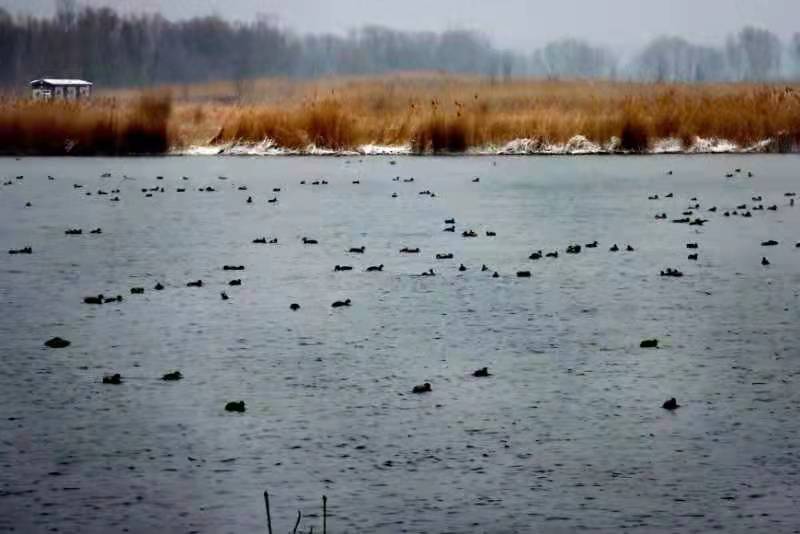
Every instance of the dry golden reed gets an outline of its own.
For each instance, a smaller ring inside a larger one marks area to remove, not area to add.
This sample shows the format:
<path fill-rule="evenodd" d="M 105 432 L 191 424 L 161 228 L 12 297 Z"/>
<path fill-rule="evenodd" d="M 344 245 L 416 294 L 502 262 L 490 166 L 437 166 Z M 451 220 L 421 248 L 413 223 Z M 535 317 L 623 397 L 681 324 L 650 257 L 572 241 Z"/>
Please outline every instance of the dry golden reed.
<path fill-rule="evenodd" d="M 145 94 L 122 106 L 113 101 L 99 100 L 89 104 L 74 102 L 35 102 L 18 100 L 0 103 L 0 153 L 19 155 L 97 155 L 160 154 L 169 150 L 169 127 L 172 105 L 170 96 L 161 94 Z"/>
<path fill-rule="evenodd" d="M 96 103 L 86 106 L 62 104 L 40 105 L 24 102 L 0 103 L 0 151 L 7 153 L 62 153 L 65 140 L 75 143 L 71 153 L 102 154 L 158 152 L 173 147 L 240 141 L 257 142 L 269 139 L 282 148 L 303 149 L 310 145 L 337 150 L 352 149 L 365 144 L 408 145 L 417 153 L 460 153 L 472 147 L 500 146 L 517 138 L 534 138 L 560 144 L 579 134 L 600 145 L 618 137 L 622 148 L 636 153 L 652 147 L 655 140 L 674 137 L 688 147 L 696 137 L 725 139 L 746 146 L 769 138 L 780 139 L 782 149 L 794 149 L 800 140 L 800 87 L 777 84 L 669 84 L 592 81 L 517 80 L 507 83 L 493 83 L 483 78 L 425 73 L 411 73 L 382 77 L 342 77 L 303 81 L 280 79 L 255 80 L 244 85 L 224 82 L 161 88 L 176 97 L 172 106 L 161 96 L 162 106 L 151 104 L 133 91 L 105 92 Z"/>

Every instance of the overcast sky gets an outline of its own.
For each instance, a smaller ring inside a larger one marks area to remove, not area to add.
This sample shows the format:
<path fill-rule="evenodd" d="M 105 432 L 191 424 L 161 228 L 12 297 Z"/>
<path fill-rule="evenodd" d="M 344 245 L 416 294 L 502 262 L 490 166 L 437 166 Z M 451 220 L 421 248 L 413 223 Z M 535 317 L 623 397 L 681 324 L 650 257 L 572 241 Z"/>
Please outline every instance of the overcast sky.
<path fill-rule="evenodd" d="M 280 25 L 302 32 L 343 32 L 368 23 L 412 30 L 475 29 L 488 34 L 497 45 L 528 50 L 553 39 L 567 36 L 579 37 L 615 48 L 640 45 L 653 37 L 666 34 L 684 36 L 696 42 L 715 44 L 723 42 L 726 35 L 748 25 L 764 27 L 787 39 L 796 31 L 800 31 L 800 0 L 335 0 L 78 0 L 83 5 L 105 5 L 124 10 L 160 11 L 166 18 L 177 19 L 200 15 L 217 14 L 231 19 L 248 20 L 259 14 L 273 15 Z M 12 11 L 52 15 L 55 0 L 0 0 L 0 5 Z"/>

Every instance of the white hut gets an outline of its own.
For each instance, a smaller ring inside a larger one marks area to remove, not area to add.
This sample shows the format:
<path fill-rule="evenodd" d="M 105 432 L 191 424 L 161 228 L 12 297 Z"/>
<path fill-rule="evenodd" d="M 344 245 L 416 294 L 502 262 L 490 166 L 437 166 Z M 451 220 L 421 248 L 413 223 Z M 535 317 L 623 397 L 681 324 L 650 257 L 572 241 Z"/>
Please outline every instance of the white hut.
<path fill-rule="evenodd" d="M 41 101 L 60 100 L 88 100 L 91 96 L 93 83 L 83 80 L 69 79 L 43 78 L 31 81 L 30 84 L 32 91 L 32 99 Z"/>

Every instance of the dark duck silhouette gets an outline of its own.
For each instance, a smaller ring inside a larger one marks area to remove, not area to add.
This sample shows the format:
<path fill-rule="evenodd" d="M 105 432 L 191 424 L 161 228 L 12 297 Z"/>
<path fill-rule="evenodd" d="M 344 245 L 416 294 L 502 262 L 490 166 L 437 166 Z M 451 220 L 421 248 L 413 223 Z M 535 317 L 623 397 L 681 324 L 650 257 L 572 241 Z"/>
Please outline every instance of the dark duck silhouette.
<path fill-rule="evenodd" d="M 492 375 L 488 372 L 488 367 L 484 367 L 474 371 L 472 374 L 475 377 L 488 377 Z"/>
<path fill-rule="evenodd" d="M 203 284 L 202 280 L 198 280 L 194 281 L 191 281 L 186 284 L 187 287 L 201 287 L 204 285 Z"/>
<path fill-rule="evenodd" d="M 762 257 L 761 264 L 763 266 L 769 266 L 770 264 L 769 260 L 765 257 Z"/>
<path fill-rule="evenodd" d="M 104 376 L 102 379 L 102 383 L 105 384 L 119 385 L 123 382 L 121 376 L 118 372 L 113 374 Z"/>
<path fill-rule="evenodd" d="M 232 401 L 226 403 L 225 408 L 226 411 L 233 412 L 242 413 L 246 411 L 245 401 Z"/>
<path fill-rule="evenodd" d="M 242 280 L 240 279 L 236 279 L 229 281 L 228 285 L 231 286 L 241 286 L 242 284 Z"/>
<path fill-rule="evenodd" d="M 365 246 L 360 246 L 362 247 L 353 247 L 349 249 L 349 253 L 364 254 L 365 252 Z"/>
<path fill-rule="evenodd" d="M 334 270 L 336 272 L 348 271 L 352 271 L 354 267 L 345 265 L 337 265 L 339 264 L 335 265 Z"/>
<path fill-rule="evenodd" d="M 589 243 L 585 245 L 585 248 L 596 248 L 598 247 L 598 243 L 596 240 L 591 243 Z"/>
<path fill-rule="evenodd" d="M 305 237 L 303 237 L 302 240 L 303 244 L 310 245 L 314 245 L 318 244 L 318 241 L 316 239 L 312 239 Z"/>
<path fill-rule="evenodd" d="M 440 253 L 436 254 L 435 259 L 440 260 L 444 260 L 453 259 L 454 255 L 451 253 Z"/>
<path fill-rule="evenodd" d="M 300 309 L 300 305 L 297 303 L 292 303 L 290 306 L 290 310 L 294 311 L 298 311 Z"/>
<path fill-rule="evenodd" d="M 416 254 L 420 253 L 420 249 L 418 248 L 419 247 L 415 248 L 403 247 L 405 248 L 400 249 L 400 253 L 409 254 Z"/>
<path fill-rule="evenodd" d="M 461 272 L 463 272 L 467 270 L 467 268 L 464 264 L 460 264 L 459 268 L 457 269 Z"/>
<path fill-rule="evenodd" d="M 162 380 L 165 381 L 177 381 L 183 379 L 183 375 L 180 371 L 176 370 L 176 371 L 169 372 L 162 375 Z"/>
<path fill-rule="evenodd" d="M 609 251 L 614 252 L 620 251 L 619 250 L 619 248 L 617 244 L 615 244 L 611 247 L 610 247 Z"/>
<path fill-rule="evenodd" d="M 351 305 L 351 301 L 349 298 L 343 301 L 336 301 L 332 303 L 332 307 L 335 308 L 344 307 L 348 307 Z"/>
<path fill-rule="evenodd" d="M 529 257 L 530 260 L 538 260 L 542 258 L 542 251 L 540 250 L 537 251 L 532 253 Z"/>
<path fill-rule="evenodd" d="M 221 299 L 222 300 L 228 300 L 229 298 L 229 296 L 224 291 L 220 293 Z"/>
<path fill-rule="evenodd" d="M 104 303 L 105 299 L 103 295 L 99 294 L 100 295 L 86 297 L 82 300 L 85 304 L 100 305 Z"/>
<path fill-rule="evenodd" d="M 666 401 L 662 404 L 662 408 L 671 411 L 673 411 L 680 407 L 675 398 L 673 397 Z"/>
<path fill-rule="evenodd" d="M 377 266 L 371 266 L 367 267 L 366 272 L 379 272 L 383 271 L 384 264 L 381 264 Z"/>
<path fill-rule="evenodd" d="M 422 394 L 427 393 L 432 391 L 432 389 L 431 384 L 426 382 L 427 383 L 425 383 L 421 385 L 417 385 L 412 388 L 412 393 L 417 394 Z"/>

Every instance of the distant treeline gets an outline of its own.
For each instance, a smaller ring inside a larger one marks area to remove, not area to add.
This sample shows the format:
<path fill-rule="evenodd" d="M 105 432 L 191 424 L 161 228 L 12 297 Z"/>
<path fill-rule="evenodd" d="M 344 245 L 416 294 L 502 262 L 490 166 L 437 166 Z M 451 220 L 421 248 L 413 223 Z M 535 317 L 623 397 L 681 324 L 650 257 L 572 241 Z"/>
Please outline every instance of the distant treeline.
<path fill-rule="evenodd" d="M 698 46 L 678 37 L 660 37 L 624 61 L 606 49 L 573 38 L 556 41 L 530 53 L 497 49 L 484 34 L 472 31 L 408 32 L 370 26 L 345 35 L 300 35 L 280 28 L 264 16 L 251 23 L 230 22 L 218 17 L 204 17 L 172 22 L 157 15 L 121 15 L 108 8 L 78 8 L 73 0 L 61 0 L 54 18 L 13 17 L 0 8 L 0 87 L 20 89 L 28 80 L 45 75 L 88 78 L 101 86 L 131 86 L 223 80 L 245 80 L 262 76 L 315 77 L 329 75 L 380 74 L 395 71 L 425 70 L 477 74 L 500 80 L 516 76 L 551 78 L 595 78 L 664 81 L 757 81 L 795 79 L 800 73 L 800 32 L 787 44 L 769 31 L 748 27 L 729 37 L 723 47 Z"/>

